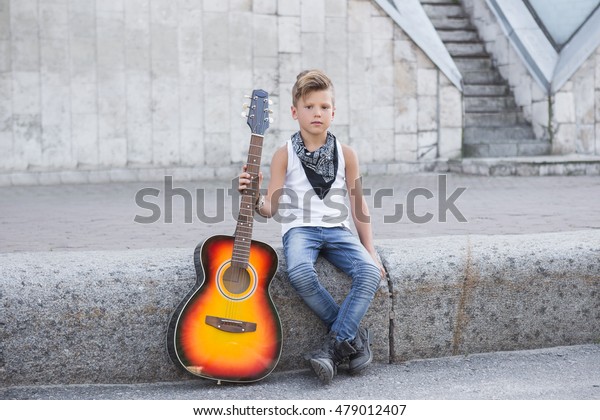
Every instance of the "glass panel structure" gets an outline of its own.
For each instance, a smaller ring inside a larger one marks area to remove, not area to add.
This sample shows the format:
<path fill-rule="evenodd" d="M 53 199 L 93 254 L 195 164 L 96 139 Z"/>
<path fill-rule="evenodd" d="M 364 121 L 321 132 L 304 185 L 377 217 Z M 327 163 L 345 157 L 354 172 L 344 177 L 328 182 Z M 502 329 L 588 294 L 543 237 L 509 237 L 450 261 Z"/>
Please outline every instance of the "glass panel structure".
<path fill-rule="evenodd" d="M 600 5 L 600 0 L 524 0 L 526 4 L 558 52 L 564 46 L 583 25 L 591 15 Z"/>

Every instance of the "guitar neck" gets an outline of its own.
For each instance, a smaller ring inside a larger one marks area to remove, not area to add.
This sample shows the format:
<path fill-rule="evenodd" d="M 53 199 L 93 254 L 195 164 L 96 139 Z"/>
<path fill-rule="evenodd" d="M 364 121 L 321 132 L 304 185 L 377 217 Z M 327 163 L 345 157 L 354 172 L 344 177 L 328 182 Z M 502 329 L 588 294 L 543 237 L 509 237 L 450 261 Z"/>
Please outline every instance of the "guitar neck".
<path fill-rule="evenodd" d="M 232 265 L 241 268 L 246 268 L 248 264 L 254 219 L 255 204 L 259 194 L 259 176 L 263 142 L 263 135 L 252 134 L 251 138 L 247 162 L 247 172 L 252 178 L 251 184 L 243 191 L 240 204 L 240 209 L 237 222 L 232 260 Z"/>

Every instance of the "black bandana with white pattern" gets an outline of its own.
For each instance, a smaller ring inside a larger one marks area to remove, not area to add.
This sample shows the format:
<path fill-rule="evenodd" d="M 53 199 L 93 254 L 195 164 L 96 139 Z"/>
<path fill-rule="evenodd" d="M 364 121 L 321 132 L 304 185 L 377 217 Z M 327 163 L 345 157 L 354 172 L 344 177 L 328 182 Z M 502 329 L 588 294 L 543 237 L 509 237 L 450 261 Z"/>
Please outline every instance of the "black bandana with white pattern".
<path fill-rule="evenodd" d="M 318 196 L 322 199 L 327 195 L 336 177 L 338 164 L 336 142 L 336 137 L 328 131 L 325 144 L 318 149 L 312 152 L 307 150 L 301 137 L 300 132 L 296 132 L 291 138 L 294 151 L 300 160 L 304 169 L 308 179 Z"/>

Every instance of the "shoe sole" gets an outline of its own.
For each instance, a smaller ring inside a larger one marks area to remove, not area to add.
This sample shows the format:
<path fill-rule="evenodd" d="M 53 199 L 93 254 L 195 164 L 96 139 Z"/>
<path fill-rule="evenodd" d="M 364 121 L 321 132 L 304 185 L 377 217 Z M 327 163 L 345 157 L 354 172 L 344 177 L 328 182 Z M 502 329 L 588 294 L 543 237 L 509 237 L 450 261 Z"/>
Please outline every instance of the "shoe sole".
<path fill-rule="evenodd" d="M 327 365 L 319 361 L 319 359 L 311 359 L 310 363 L 313 370 L 321 382 L 326 385 L 330 383 L 335 373 L 329 369 Z"/>

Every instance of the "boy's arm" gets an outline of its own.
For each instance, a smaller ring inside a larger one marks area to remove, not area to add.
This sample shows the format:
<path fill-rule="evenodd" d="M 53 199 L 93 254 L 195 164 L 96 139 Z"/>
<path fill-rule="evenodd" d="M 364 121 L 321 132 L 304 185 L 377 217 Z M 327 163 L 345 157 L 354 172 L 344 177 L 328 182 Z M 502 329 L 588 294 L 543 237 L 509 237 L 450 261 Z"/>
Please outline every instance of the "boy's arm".
<path fill-rule="evenodd" d="M 385 275 L 385 271 L 380 261 L 379 256 L 375 248 L 370 220 L 370 215 L 367 203 L 363 193 L 359 167 L 358 157 L 355 151 L 349 146 L 342 145 L 346 167 L 346 183 L 349 196 L 350 206 L 354 224 L 361 242 L 380 269 L 383 278 Z"/>
<path fill-rule="evenodd" d="M 264 217 L 272 217 L 278 212 L 279 199 L 282 193 L 287 169 L 287 146 L 283 146 L 274 153 L 271 163 L 270 169 L 271 175 L 266 195 L 263 196 L 264 200 L 256 211 Z M 246 171 L 246 167 L 244 164 L 243 172 L 239 178 L 239 191 L 246 189 L 251 182 L 250 176 Z M 262 172 L 259 175 L 259 190 L 262 183 Z"/>

